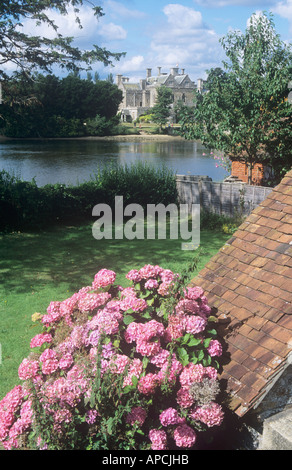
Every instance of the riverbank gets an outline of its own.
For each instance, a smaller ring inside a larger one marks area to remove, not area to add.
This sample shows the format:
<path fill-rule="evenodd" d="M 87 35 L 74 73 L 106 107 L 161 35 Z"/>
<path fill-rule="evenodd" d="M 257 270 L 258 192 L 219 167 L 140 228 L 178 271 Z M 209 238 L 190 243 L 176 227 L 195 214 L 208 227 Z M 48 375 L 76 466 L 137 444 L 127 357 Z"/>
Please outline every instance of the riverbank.
<path fill-rule="evenodd" d="M 44 137 L 28 138 L 17 138 L 2 136 L 0 134 L 0 142 L 11 141 L 34 141 L 32 140 L 41 141 L 43 140 L 48 141 L 84 141 L 106 141 L 125 142 L 129 141 L 133 142 L 150 141 L 160 142 L 169 141 L 186 141 L 183 137 L 175 135 L 163 134 L 149 134 L 142 132 L 139 134 L 117 135 L 113 136 L 84 136 L 80 137 L 48 138 Z"/>

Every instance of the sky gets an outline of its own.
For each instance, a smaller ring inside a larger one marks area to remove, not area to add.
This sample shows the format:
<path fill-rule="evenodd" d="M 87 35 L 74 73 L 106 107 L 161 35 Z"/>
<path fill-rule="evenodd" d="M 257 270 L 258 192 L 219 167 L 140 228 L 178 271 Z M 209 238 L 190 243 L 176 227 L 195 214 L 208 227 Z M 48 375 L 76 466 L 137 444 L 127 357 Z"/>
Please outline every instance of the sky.
<path fill-rule="evenodd" d="M 54 18 L 62 35 L 75 36 L 75 44 L 84 49 L 90 49 L 93 43 L 114 52 L 126 52 L 126 56 L 112 66 L 104 68 L 102 64 L 93 64 L 93 72 L 99 73 L 101 79 L 112 73 L 115 77 L 118 73 L 128 77 L 132 83 L 146 77 L 146 68 L 152 68 L 152 75 L 157 75 L 157 67 L 161 67 L 161 72 L 168 73 L 172 67 L 179 66 L 180 70 L 183 68 L 193 81 L 207 77 L 207 71 L 215 67 L 222 67 L 224 52 L 219 39 L 232 30 L 245 31 L 250 17 L 253 13 L 258 14 L 262 11 L 271 12 L 274 16 L 276 30 L 284 42 L 291 43 L 292 35 L 292 0 L 179 0 L 172 2 L 165 0 L 91 0 L 94 4 L 102 7 L 104 16 L 97 20 L 93 15 L 90 6 L 85 2 L 79 13 L 83 29 L 79 29 L 75 21 L 74 13 L 70 10 L 68 15 L 62 17 L 54 12 Z M 24 24 L 24 31 L 39 34 L 41 30 L 28 22 Z M 44 34 L 43 27 L 40 34 Z"/>

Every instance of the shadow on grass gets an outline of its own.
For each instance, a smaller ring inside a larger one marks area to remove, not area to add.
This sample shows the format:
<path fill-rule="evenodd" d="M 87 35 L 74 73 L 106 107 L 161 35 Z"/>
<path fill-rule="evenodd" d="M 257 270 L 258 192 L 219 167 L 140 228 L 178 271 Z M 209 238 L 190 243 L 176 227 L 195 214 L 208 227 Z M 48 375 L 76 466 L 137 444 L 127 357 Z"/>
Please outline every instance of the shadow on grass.
<path fill-rule="evenodd" d="M 158 264 L 175 272 L 179 272 L 189 264 L 194 258 L 196 251 L 185 251 L 181 249 L 181 240 L 146 240 L 113 240 L 96 240 L 92 234 L 92 224 L 79 227 L 65 227 L 38 233 L 17 233 L 1 236 L 0 283 L 6 295 L 27 293 L 33 287 L 35 289 L 44 288 L 48 283 L 56 286 L 62 284 L 66 285 L 68 291 L 75 291 L 92 282 L 95 273 L 103 268 L 112 269 L 117 273 L 117 281 L 121 283 L 126 273 L 131 269 L 138 269 L 146 264 Z M 228 237 L 224 234 L 206 231 L 201 231 L 201 246 L 204 250 L 205 254 L 199 264 L 201 269 L 210 257 L 218 251 Z"/>

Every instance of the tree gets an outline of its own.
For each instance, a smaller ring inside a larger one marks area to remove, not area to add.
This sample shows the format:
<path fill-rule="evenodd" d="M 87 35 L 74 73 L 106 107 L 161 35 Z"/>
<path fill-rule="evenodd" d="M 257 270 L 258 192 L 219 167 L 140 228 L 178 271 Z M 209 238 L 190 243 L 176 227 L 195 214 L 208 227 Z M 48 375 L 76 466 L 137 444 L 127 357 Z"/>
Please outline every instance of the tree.
<path fill-rule="evenodd" d="M 61 121 L 71 133 L 77 131 L 77 136 L 84 131 L 84 122 L 98 115 L 107 121 L 116 116 L 119 105 L 122 100 L 122 92 L 117 86 L 106 81 L 99 81 L 95 83 L 87 79 L 82 79 L 76 74 L 70 74 L 66 77 L 61 79 L 53 75 L 37 75 L 32 82 L 23 78 L 10 80 L 7 88 L 10 94 L 14 96 L 14 107 L 4 102 L 1 109 L 2 117 L 0 124 L 3 129 L 2 132 L 6 135 L 17 137 L 33 137 L 37 136 L 50 137 L 58 136 Z M 29 96 L 34 96 L 33 100 L 27 102 Z M 25 101 L 30 106 L 24 106 Z M 74 127 L 70 130 L 71 123 Z"/>
<path fill-rule="evenodd" d="M 78 14 L 78 7 L 84 4 L 86 0 L 6 0 L 0 2 L 0 66 L 9 63 L 14 65 L 16 69 L 27 77 L 32 77 L 36 71 L 51 73 L 53 64 L 73 71 L 91 68 L 91 63 L 102 62 L 106 65 L 111 65 L 113 60 L 119 60 L 124 53 L 113 53 L 94 44 L 91 50 L 81 50 L 72 44 L 74 38 L 61 36 L 56 25 L 50 17 L 50 13 L 54 10 L 64 15 L 68 14 L 68 7 L 73 6 L 76 15 L 76 19 L 81 29 L 82 27 Z M 37 24 L 43 24 L 51 26 L 56 31 L 56 37 L 52 39 L 38 36 L 29 36 L 23 32 L 23 21 L 27 19 L 35 20 Z M 97 19 L 104 15 L 100 6 L 92 6 L 93 13 Z M 0 79 L 5 81 L 9 78 L 8 74 L 0 69 Z"/>
<path fill-rule="evenodd" d="M 165 125 L 170 115 L 171 106 L 170 106 L 173 102 L 173 97 L 171 89 L 164 86 L 160 86 L 157 91 L 156 103 L 151 110 L 151 114 L 153 115 L 152 119 L 154 122 L 159 124 L 160 128 L 162 128 L 162 125 Z"/>
<path fill-rule="evenodd" d="M 288 84 L 292 77 L 292 59 L 291 46 L 286 46 L 275 32 L 272 16 L 265 13 L 258 16 L 253 14 L 245 34 L 237 31 L 231 32 L 221 40 L 228 61 L 223 62 L 225 71 L 219 68 L 211 70 L 207 81 L 208 92 L 202 96 L 198 92 L 195 97 L 195 110 L 192 116 L 186 114 L 181 117 L 182 134 L 189 139 L 201 139 L 203 144 L 210 148 L 223 151 L 228 157 L 244 161 L 249 166 L 249 176 L 251 181 L 251 174 L 254 163 L 260 162 L 274 169 L 275 183 L 279 181 L 285 172 L 291 168 L 292 131 L 291 120 L 292 107 L 288 100 Z"/>

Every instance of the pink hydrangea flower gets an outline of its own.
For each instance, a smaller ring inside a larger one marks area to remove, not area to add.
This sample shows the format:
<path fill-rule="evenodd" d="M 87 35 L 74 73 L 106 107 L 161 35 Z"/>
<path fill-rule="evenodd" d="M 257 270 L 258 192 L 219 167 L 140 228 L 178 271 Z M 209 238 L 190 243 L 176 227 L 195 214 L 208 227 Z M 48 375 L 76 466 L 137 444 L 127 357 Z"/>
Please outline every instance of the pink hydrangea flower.
<path fill-rule="evenodd" d="M 49 359 L 57 359 L 57 352 L 52 349 L 48 348 L 43 351 L 43 352 L 40 356 L 39 360 L 41 361 L 39 362 L 43 362 Z"/>
<path fill-rule="evenodd" d="M 67 353 L 63 355 L 63 356 L 59 361 L 58 366 L 59 368 L 65 370 L 70 368 L 73 363 L 73 358 L 71 354 L 69 353 Z"/>
<path fill-rule="evenodd" d="M 85 419 L 88 424 L 94 424 L 97 419 L 97 418 L 99 415 L 97 411 L 98 410 L 88 410 L 86 414 L 86 418 Z"/>
<path fill-rule="evenodd" d="M 177 393 L 177 399 L 176 397 L 177 402 L 181 408 L 185 409 L 191 407 L 194 403 L 194 401 L 192 397 L 189 393 L 187 389 L 182 387 L 182 388 L 179 389 Z"/>
<path fill-rule="evenodd" d="M 145 288 L 149 290 L 157 289 L 159 286 L 159 284 L 157 280 L 155 279 L 148 279 L 145 284 Z"/>
<path fill-rule="evenodd" d="M 168 363 L 168 359 L 170 354 L 167 350 L 160 348 L 160 349 L 156 355 L 152 356 L 152 359 L 151 357 L 150 362 L 160 368 L 161 368 L 166 364 Z"/>
<path fill-rule="evenodd" d="M 165 340 L 169 342 L 182 336 L 183 336 L 185 329 L 185 316 L 179 315 L 170 315 L 168 318 L 168 325 L 166 329 L 165 330 Z"/>
<path fill-rule="evenodd" d="M 120 305 L 120 309 L 123 311 L 132 310 L 135 312 L 141 312 L 145 310 L 148 306 L 148 305 L 145 299 L 139 298 L 132 295 L 129 295 L 121 300 Z"/>
<path fill-rule="evenodd" d="M 152 444 L 151 447 L 152 450 L 166 450 L 167 448 L 167 435 L 165 431 L 156 429 L 151 429 L 149 432 L 149 438 Z"/>
<path fill-rule="evenodd" d="M 38 374 L 39 370 L 39 362 L 35 360 L 30 360 L 26 358 L 25 358 L 20 365 L 18 371 L 18 375 L 21 380 L 26 380 L 34 378 Z"/>
<path fill-rule="evenodd" d="M 186 366 L 185 366 L 181 374 L 180 375 L 180 382 L 182 386 L 188 389 L 193 382 L 200 382 L 203 380 L 205 373 L 205 368 L 200 364 L 196 364 L 190 363 Z"/>
<path fill-rule="evenodd" d="M 105 304 L 110 300 L 111 296 L 108 292 L 104 292 L 100 293 L 87 293 L 83 296 L 80 297 L 78 301 L 78 308 L 83 312 L 90 312 Z"/>
<path fill-rule="evenodd" d="M 210 366 L 205 368 L 205 376 L 210 379 L 215 380 L 217 380 L 218 376 L 218 374 L 217 370 L 213 367 Z"/>
<path fill-rule="evenodd" d="M 147 413 L 145 409 L 139 406 L 137 407 L 132 408 L 131 412 L 127 415 L 126 422 L 132 425 L 132 426 L 136 423 L 138 423 L 139 426 L 142 426 L 146 419 L 147 415 Z"/>
<path fill-rule="evenodd" d="M 126 278 L 134 282 L 135 283 L 139 283 L 142 279 L 142 278 L 138 271 L 138 270 L 133 269 L 135 270 L 131 270 L 127 273 Z"/>
<path fill-rule="evenodd" d="M 177 424 L 181 424 L 185 422 L 185 418 L 180 417 L 177 410 L 171 407 L 163 411 L 159 416 L 160 421 L 163 426 L 173 425 Z"/>
<path fill-rule="evenodd" d="M 141 354 L 143 356 L 152 356 L 157 354 L 161 347 L 160 342 L 159 340 L 153 341 L 145 341 L 141 339 L 138 339 L 136 345 L 136 352 Z"/>
<path fill-rule="evenodd" d="M 19 410 L 24 398 L 25 394 L 24 390 L 21 385 L 16 385 L 13 389 L 9 391 L 6 395 L 0 402 L 0 440 L 4 441 L 8 437 L 9 431 L 15 420 L 15 415 Z"/>
<path fill-rule="evenodd" d="M 132 377 L 136 377 L 138 380 L 143 370 L 143 364 L 141 360 L 137 358 L 134 358 L 130 364 L 128 368 L 127 375 L 124 380 L 123 385 L 124 387 L 128 385 L 132 385 L 133 384 L 132 379 Z"/>
<path fill-rule="evenodd" d="M 196 300 L 204 296 L 204 291 L 201 287 L 197 286 L 194 287 L 189 287 L 186 289 L 185 296 L 188 299 L 192 300 Z"/>
<path fill-rule="evenodd" d="M 217 340 L 211 340 L 211 341 L 208 348 L 207 347 L 208 352 L 211 357 L 216 356 L 221 356 L 222 354 L 222 347 L 221 343 Z"/>
<path fill-rule="evenodd" d="M 144 279 L 155 278 L 159 275 L 160 275 L 163 270 L 161 267 L 148 264 L 149 265 L 146 265 L 139 270 L 139 275 Z"/>
<path fill-rule="evenodd" d="M 59 363 L 57 359 L 46 359 L 42 364 L 42 372 L 47 375 L 54 373 L 58 368 L 59 367 Z"/>
<path fill-rule="evenodd" d="M 192 316 L 187 316 L 185 319 L 185 331 L 194 335 L 198 334 L 204 331 L 206 327 L 207 323 L 207 321 L 203 318 L 199 316 L 195 315 L 190 315 Z"/>
<path fill-rule="evenodd" d="M 113 284 L 114 283 L 116 278 L 116 274 L 114 271 L 106 269 L 101 269 L 95 276 L 92 284 L 92 288 L 97 290 L 101 287 L 106 287 Z"/>
<path fill-rule="evenodd" d="M 126 366 L 128 366 L 130 362 L 130 358 L 129 357 L 125 355 L 117 354 L 111 358 L 111 361 L 109 365 L 110 368 L 112 373 L 120 374 L 124 373 Z"/>
<path fill-rule="evenodd" d="M 34 337 L 32 339 L 30 343 L 30 348 L 33 348 L 38 347 L 45 343 L 51 343 L 53 338 L 52 338 L 51 334 L 47 333 L 42 333 L 38 334 Z"/>
<path fill-rule="evenodd" d="M 187 313 L 190 314 L 194 315 L 198 314 L 199 310 L 199 304 L 194 300 L 185 299 L 181 299 L 178 303 L 175 308 L 176 312 L 179 316 L 180 313 L 182 315 Z"/>
<path fill-rule="evenodd" d="M 189 426 L 186 424 L 182 424 L 177 427 L 174 431 L 174 435 L 173 435 L 175 442 L 178 447 L 186 448 L 190 448 L 191 447 L 195 444 L 196 440 L 196 434 L 194 430 Z"/>
<path fill-rule="evenodd" d="M 224 413 L 221 406 L 218 403 L 212 402 L 209 404 L 201 407 L 197 407 L 191 411 L 190 415 L 192 419 L 200 421 L 210 427 L 216 426 L 220 426 L 222 422 L 224 417 Z"/>
<path fill-rule="evenodd" d="M 150 373 L 149 373 L 144 376 L 140 378 L 138 384 L 138 391 L 144 395 L 150 395 L 154 393 L 156 388 L 159 384 L 160 382 L 159 378 L 156 374 Z"/>

